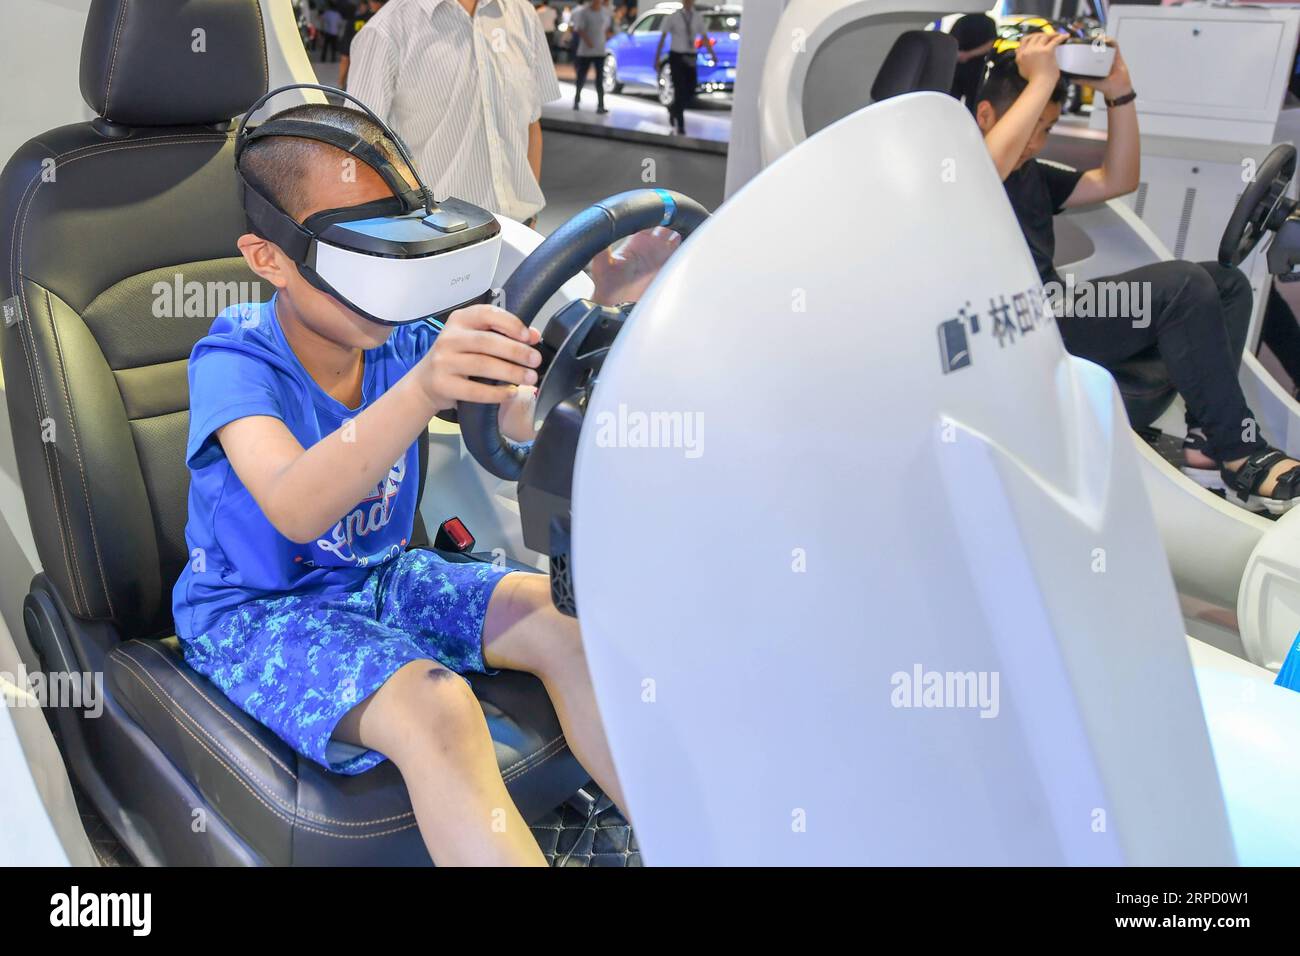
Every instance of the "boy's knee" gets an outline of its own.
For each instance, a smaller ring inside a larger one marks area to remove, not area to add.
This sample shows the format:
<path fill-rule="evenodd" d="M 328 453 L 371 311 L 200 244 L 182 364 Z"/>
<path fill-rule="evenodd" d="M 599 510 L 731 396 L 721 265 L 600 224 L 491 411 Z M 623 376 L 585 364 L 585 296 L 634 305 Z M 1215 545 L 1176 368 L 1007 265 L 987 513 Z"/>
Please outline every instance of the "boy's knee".
<path fill-rule="evenodd" d="M 390 711 L 398 728 L 393 736 L 402 752 L 388 755 L 400 764 L 403 756 L 410 753 L 426 753 L 431 744 L 435 744 L 440 752 L 451 754 L 458 749 L 475 743 L 486 727 L 482 708 L 468 683 L 458 675 L 446 668 L 433 662 L 419 661 L 405 666 L 390 679 Z"/>

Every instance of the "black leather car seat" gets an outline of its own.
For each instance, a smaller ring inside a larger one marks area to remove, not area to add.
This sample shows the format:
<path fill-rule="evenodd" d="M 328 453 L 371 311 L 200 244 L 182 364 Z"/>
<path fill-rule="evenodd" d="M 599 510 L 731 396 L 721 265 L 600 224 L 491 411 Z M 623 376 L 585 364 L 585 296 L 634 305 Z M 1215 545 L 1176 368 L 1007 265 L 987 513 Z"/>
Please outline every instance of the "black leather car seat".
<path fill-rule="evenodd" d="M 84 38 L 80 84 L 97 120 L 57 128 L 24 144 L 0 174 L 0 296 L 12 321 L 0 328 L 0 353 L 22 489 L 41 564 L 24 605 L 25 627 L 45 670 L 105 675 L 104 713 L 94 720 L 73 709 L 53 709 L 52 716 L 72 774 L 126 847 L 144 864 L 428 864 L 401 776 L 390 763 L 355 777 L 338 776 L 300 757 L 183 663 L 170 621 L 170 589 L 187 557 L 184 536 L 188 475 L 183 459 L 188 425 L 187 357 L 215 315 L 200 306 L 187 309 L 189 282 L 209 290 L 255 279 L 236 255 L 235 240 L 245 229 L 233 170 L 231 121 L 266 90 L 269 76 L 258 0 L 92 0 Z M 509 788 L 526 819 L 534 819 L 559 804 L 589 779 L 570 753 L 541 683 L 529 675 L 505 673 L 474 680 Z M 422 440 L 420 485 L 423 492 L 427 442 Z M 428 542 L 421 521 L 412 543 Z"/>

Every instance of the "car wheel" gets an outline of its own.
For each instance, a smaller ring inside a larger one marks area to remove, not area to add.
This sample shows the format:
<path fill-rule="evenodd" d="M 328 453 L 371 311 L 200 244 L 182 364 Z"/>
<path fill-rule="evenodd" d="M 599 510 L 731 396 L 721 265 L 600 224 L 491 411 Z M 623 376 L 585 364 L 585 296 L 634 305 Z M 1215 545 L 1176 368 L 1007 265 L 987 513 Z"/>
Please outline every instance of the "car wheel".
<path fill-rule="evenodd" d="M 602 79 L 604 87 L 605 93 L 617 94 L 622 92 L 623 88 L 623 84 L 618 81 L 617 72 L 617 63 L 615 59 L 612 55 L 607 55 L 603 64 L 603 75 Z"/>
<path fill-rule="evenodd" d="M 660 68 L 658 78 L 658 100 L 665 108 L 671 106 L 674 96 L 674 89 L 669 62 L 664 62 Z"/>

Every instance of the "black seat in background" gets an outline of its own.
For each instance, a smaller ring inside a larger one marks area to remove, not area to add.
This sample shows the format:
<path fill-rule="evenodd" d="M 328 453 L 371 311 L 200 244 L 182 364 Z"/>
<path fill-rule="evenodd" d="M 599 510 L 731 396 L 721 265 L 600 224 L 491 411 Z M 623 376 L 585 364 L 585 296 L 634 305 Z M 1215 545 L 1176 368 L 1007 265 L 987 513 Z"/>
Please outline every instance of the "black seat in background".
<path fill-rule="evenodd" d="M 258 0 L 92 0 L 84 38 L 80 81 L 84 98 L 99 118 L 53 130 L 20 147 L 0 176 L 0 299 L 16 305 L 17 321 L 0 328 L 0 353 L 21 484 L 43 571 L 33 581 L 24 607 L 27 632 L 47 669 L 107 674 L 105 713 L 93 721 L 70 709 L 53 712 L 70 770 L 124 845 L 142 862 L 367 864 L 428 862 L 400 776 L 390 763 L 353 778 L 333 775 L 297 756 L 271 733 L 247 717 L 180 659 L 170 617 L 170 589 L 187 557 L 184 533 L 188 479 L 184 456 L 188 424 L 187 357 L 217 309 L 188 312 L 166 291 L 177 288 L 257 290 L 234 245 L 245 226 L 235 182 L 230 122 L 267 89 L 269 72 Z M 540 682 L 525 674 L 475 680 L 510 790 L 526 817 L 536 817 L 559 804 L 589 778 L 570 754 Z M 204 52 L 194 52 L 194 30 L 204 29 Z M 423 527 L 416 527 L 416 545 L 428 541 Z M 421 489 L 427 447 L 421 442 Z"/>
<path fill-rule="evenodd" d="M 926 91 L 949 93 L 952 87 L 957 64 L 958 44 L 955 38 L 946 33 L 930 30 L 912 30 L 902 33 L 894 43 L 882 64 L 872 85 L 871 96 L 875 102 L 907 93 Z"/>

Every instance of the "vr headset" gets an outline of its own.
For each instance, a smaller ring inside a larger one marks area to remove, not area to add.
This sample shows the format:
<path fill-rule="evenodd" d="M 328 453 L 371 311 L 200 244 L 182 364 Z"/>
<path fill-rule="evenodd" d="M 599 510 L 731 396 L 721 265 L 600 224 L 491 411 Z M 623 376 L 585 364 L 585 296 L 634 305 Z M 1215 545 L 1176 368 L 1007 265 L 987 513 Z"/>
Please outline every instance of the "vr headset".
<path fill-rule="evenodd" d="M 421 179 L 401 139 L 360 100 L 341 90 L 314 84 L 291 84 L 266 93 L 246 112 L 236 132 L 235 158 L 245 212 L 253 233 L 276 244 L 296 263 L 305 280 L 368 319 L 388 326 L 441 318 L 459 307 L 489 300 L 501 244 L 500 225 L 489 211 L 452 197 L 437 203 Z M 300 224 L 244 176 L 241 157 L 250 144 L 268 136 L 290 136 L 330 144 L 376 170 L 394 194 L 378 201 L 315 212 Z M 379 148 L 353 134 L 332 126 L 295 117 L 274 118 L 251 128 L 248 120 L 275 95 L 294 89 L 314 89 L 349 100 L 383 130 L 417 180 L 413 188 Z"/>

